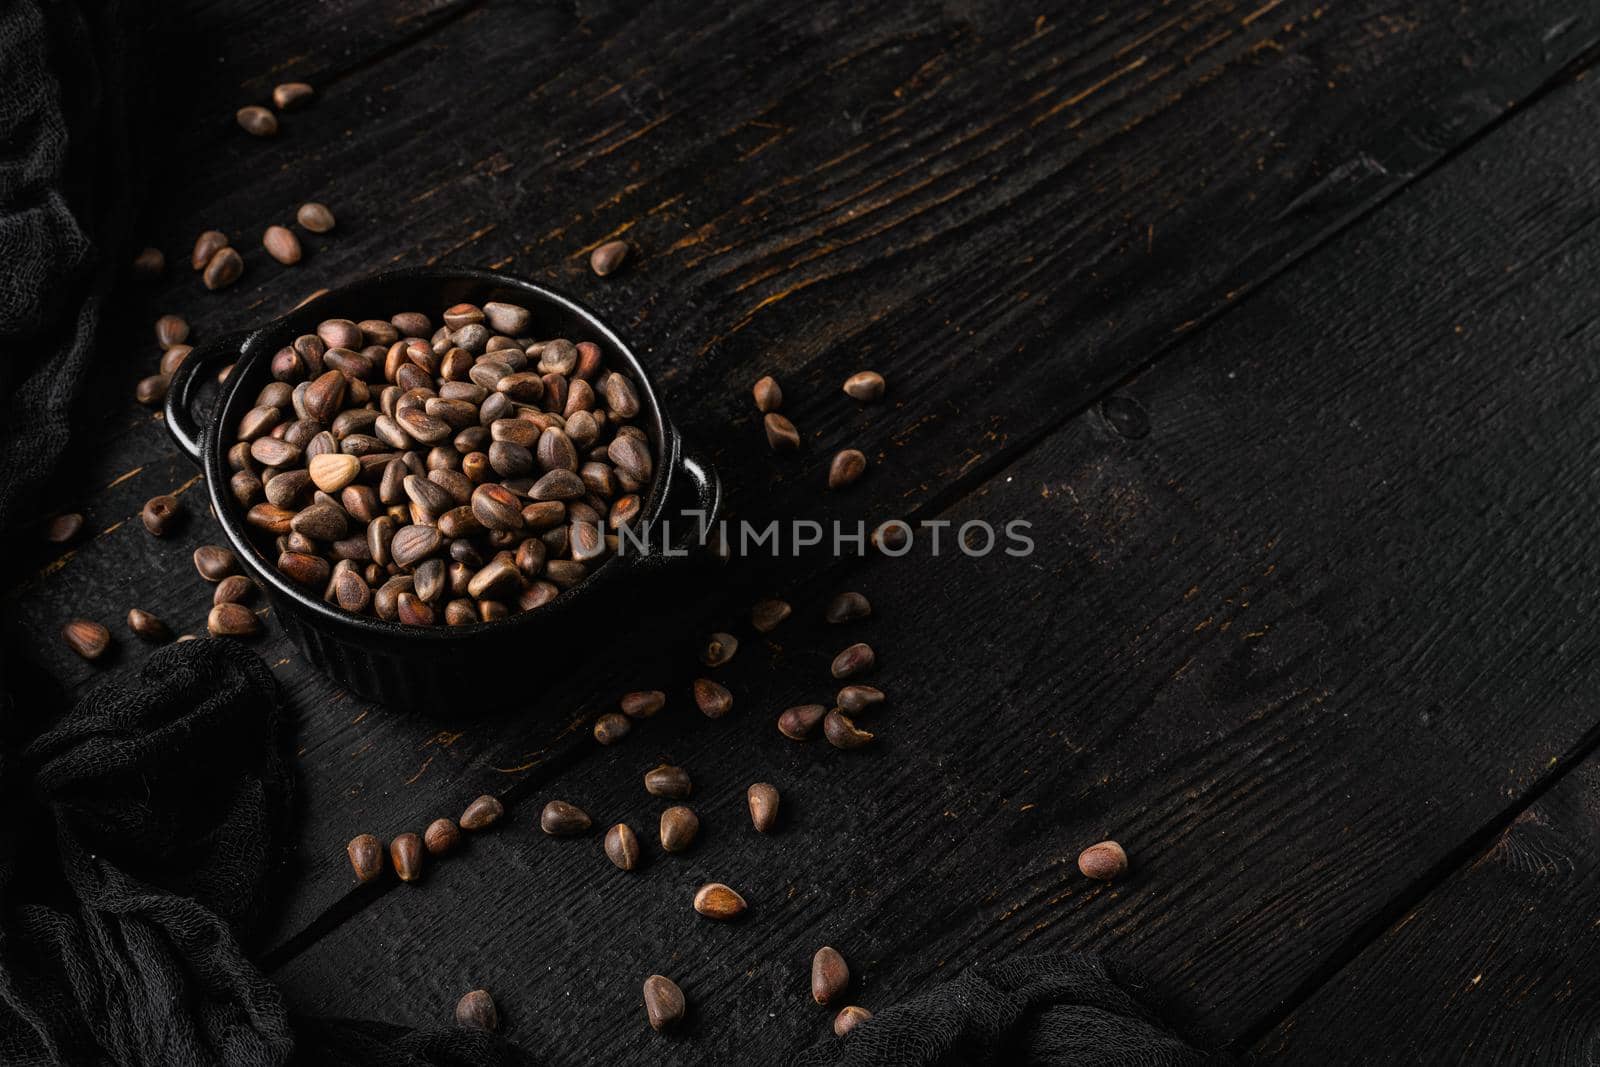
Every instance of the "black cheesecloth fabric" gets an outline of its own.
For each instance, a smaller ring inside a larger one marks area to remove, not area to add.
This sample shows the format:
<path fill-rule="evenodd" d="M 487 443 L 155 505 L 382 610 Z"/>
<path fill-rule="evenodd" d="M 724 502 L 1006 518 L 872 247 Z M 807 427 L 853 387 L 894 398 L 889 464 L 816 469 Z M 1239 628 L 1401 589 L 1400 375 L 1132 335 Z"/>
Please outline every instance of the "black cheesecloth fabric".
<path fill-rule="evenodd" d="M 564 1061 L 557 1047 L 536 1058 L 494 1035 L 452 1027 L 413 1031 L 383 1023 L 296 1017 L 247 952 L 289 837 L 293 795 L 286 724 L 273 678 L 253 651 L 226 639 L 175 644 L 151 654 L 130 680 L 103 683 L 66 712 L 44 705 L 22 681 L 10 648 L 0 654 L 0 1064 L 233 1065 L 304 1064 L 493 1067 Z M 125 176 L 135 170 L 124 108 L 144 10 L 137 4 L 12 0 L 0 4 L 0 382 L 0 535 L 10 538 L 38 515 L 38 496 L 68 444 L 74 401 L 97 360 L 97 330 L 135 205 Z M 843 1041 L 830 1040 L 796 1057 L 799 1066 L 927 1064 L 1189 1065 L 1209 1059 L 1185 1045 L 1092 956 L 1021 959 L 981 967 L 880 1014 Z"/>
<path fill-rule="evenodd" d="M 906 1065 L 989 1067 L 1191 1067 L 1228 1063 L 1229 1059 L 1200 1052 L 1172 1033 L 1134 993 L 1135 980 L 1114 973 L 1103 960 L 1089 954 L 1038 955 L 972 966 L 959 977 L 881 1011 L 842 1040 L 820 1044 L 796 1056 L 791 1067 L 899 1067 Z"/>

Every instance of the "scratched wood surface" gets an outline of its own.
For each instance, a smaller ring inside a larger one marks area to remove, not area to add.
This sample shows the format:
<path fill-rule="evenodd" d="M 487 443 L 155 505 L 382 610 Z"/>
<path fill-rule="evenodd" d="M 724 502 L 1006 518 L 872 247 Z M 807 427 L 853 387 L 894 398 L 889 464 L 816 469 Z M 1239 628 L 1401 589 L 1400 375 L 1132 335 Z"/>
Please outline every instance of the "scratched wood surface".
<path fill-rule="evenodd" d="M 442 867 L 430 892 L 397 887 L 277 972 L 302 1003 L 409 1018 L 477 979 L 508 993 L 528 1041 L 578 1062 L 775 1060 L 825 1023 L 805 1002 L 805 957 L 826 941 L 858 961 L 864 1003 L 885 1004 L 964 964 L 1007 952 L 1099 948 L 1140 969 L 1196 1034 L 1220 1043 L 1249 1038 L 1348 958 L 1354 933 L 1378 934 L 1396 906 L 1460 861 L 1464 844 L 1500 821 L 1592 744 L 1599 645 L 1582 605 L 1600 570 L 1588 552 L 1553 554 L 1600 512 L 1583 457 L 1600 441 L 1591 346 L 1600 305 L 1582 281 L 1600 262 L 1592 211 L 1600 167 L 1564 164 L 1561 132 L 1587 128 L 1600 112 L 1600 92 L 1587 82 L 1558 92 L 1398 198 L 1042 444 L 940 517 L 950 520 L 1029 518 L 1041 541 L 1029 559 L 919 559 L 914 580 L 900 561 L 878 561 L 848 575 L 880 609 L 859 631 L 798 626 L 729 668 L 729 684 L 765 711 L 713 726 L 680 714 L 540 785 L 506 831 L 474 843 L 471 861 Z M 633 879 L 605 870 L 597 839 L 554 841 L 527 830 L 539 801 L 562 796 L 648 833 L 657 810 L 637 779 L 657 759 L 677 760 L 699 777 L 707 837 L 690 856 L 660 857 Z M 777 737 L 769 709 L 824 695 L 827 654 L 859 635 L 881 651 L 882 746 L 849 756 Z M 607 1023 L 633 1007 L 636 981 L 666 959 L 703 1007 L 684 1045 L 661 1050 L 648 1033 Z M 739 813 L 741 787 L 754 775 L 775 780 L 797 807 L 780 841 L 755 838 Z M 710 926 L 686 906 L 694 885 L 727 879 L 752 898 L 753 915 L 737 929 Z M 1090 884 L 1073 869 L 1077 849 L 1110 833 L 1135 850 L 1136 871 L 1108 888 Z M 369 945 L 408 946 L 421 960 L 398 964 Z M 1353 1063 L 1367 1059 L 1348 1029 L 1333 1027 Z M 1443 1061 L 1472 1061 L 1473 1044 L 1445 1045 Z M 1361 300 L 1371 290 L 1390 295 L 1387 313 Z"/>
<path fill-rule="evenodd" d="M 1145 407 L 1089 408 L 1119 381 L 1199 345 L 1252 292 L 1318 268 L 1336 234 L 1365 231 L 1380 206 L 1475 158 L 1473 144 L 1538 108 L 1587 65 L 1595 19 L 1565 3 L 1322 7 L 1201 2 L 1013 12 L 1007 4 L 888 10 L 850 5 L 595 6 L 574 12 L 501 4 L 199 6 L 156 39 L 152 112 L 203 149 L 152 173 L 145 229 L 175 266 L 150 292 L 129 292 L 120 355 L 89 401 L 101 415 L 78 448 L 81 475 L 50 503 L 85 510 L 94 535 L 65 554 L 44 552 L 10 596 L 9 626 L 67 694 L 137 663 L 143 651 L 127 636 L 107 665 L 85 667 L 49 639 L 74 614 L 116 619 L 135 602 L 188 631 L 202 626 L 207 592 L 185 561 L 211 535 L 193 473 L 127 393 L 156 360 L 147 322 L 160 310 L 186 313 L 201 337 L 277 313 L 306 293 L 396 262 L 490 265 L 569 289 L 613 320 L 657 370 L 675 414 L 718 461 L 740 516 L 861 520 L 987 512 L 1024 466 L 1035 485 L 1010 492 L 1053 531 L 1059 519 L 1030 498 L 1053 481 L 1121 497 L 1092 478 L 1106 425 L 1137 430 Z M 360 983 L 335 981 L 363 936 L 400 948 L 403 914 L 464 968 L 473 922 L 450 885 L 545 918 L 550 930 L 511 926 L 546 966 L 503 978 L 514 1025 L 569 1026 L 548 1004 L 573 984 L 596 991 L 583 1010 L 628 1010 L 644 956 L 584 927 L 563 901 L 578 891 L 641 914 L 636 950 L 670 948 L 725 1011 L 704 1013 L 675 1056 L 733 1058 L 757 1018 L 774 1053 L 817 1032 L 810 1016 L 765 1020 L 767 1003 L 794 998 L 792 967 L 831 914 L 854 917 L 871 965 L 863 992 L 903 993 L 940 968 L 1017 939 L 1017 915 L 1031 916 L 1049 947 L 1129 941 L 1198 1029 L 1219 1041 L 1254 1033 L 1355 949 L 1339 935 L 1367 923 L 1541 775 L 1587 724 L 1563 713 L 1505 743 L 1501 717 L 1474 723 L 1461 745 L 1511 744 L 1510 784 L 1476 759 L 1440 760 L 1431 785 L 1470 798 L 1429 830 L 1430 845 L 1369 900 L 1344 882 L 1294 908 L 1248 896 L 1272 918 L 1252 927 L 1241 909 L 1218 909 L 1201 960 L 1194 939 L 1140 909 L 1077 924 L 1070 858 L 1085 834 L 1118 828 L 1226 775 L 1189 753 L 1253 722 L 1239 705 L 1186 720 L 1196 696 L 1142 707 L 1153 767 L 1068 705 L 1067 755 L 1039 780 L 1080 799 L 1099 768 L 1125 763 L 1124 790 L 1082 801 L 1102 822 L 1053 805 L 1043 827 L 1007 826 L 1023 880 L 939 895 L 906 882 L 920 866 L 850 873 L 873 835 L 891 829 L 927 846 L 896 801 L 951 757 L 937 731 L 965 740 L 956 777 L 927 786 L 939 795 L 1016 770 L 1017 747 L 1061 723 L 1012 717 L 1002 745 L 950 730 L 970 703 L 1054 697 L 1102 676 L 1115 644 L 1017 649 L 993 636 L 985 651 L 1012 672 L 1040 654 L 1079 657 L 1028 687 L 971 673 L 955 655 L 974 602 L 1054 628 L 1076 590 L 1077 547 L 1040 547 L 1074 583 L 1037 590 L 1038 569 L 868 569 L 911 699 L 928 723 L 863 765 L 792 750 L 769 729 L 773 712 L 815 687 L 836 635 L 815 633 L 749 646 L 734 668 L 747 717 L 727 729 L 676 721 L 608 752 L 586 740 L 586 721 L 624 688 L 657 683 L 680 695 L 692 669 L 630 655 L 604 676 L 569 679 L 511 718 L 401 717 L 350 698 L 309 671 L 272 624 L 257 646 L 281 678 L 300 733 L 302 817 L 281 917 L 265 943 L 293 997 L 406 1022 L 435 1018 L 462 974 L 376 967 Z M 608 872 L 574 849 L 535 876 L 530 802 L 497 840 L 439 872 L 428 893 L 351 892 L 341 845 L 355 831 L 412 829 L 484 789 L 529 802 L 556 791 L 640 819 L 649 812 L 630 784 L 659 755 L 683 752 L 710 786 L 707 836 L 680 879 L 663 863 L 633 887 L 590 882 Z M 844 832 L 808 823 L 809 789 L 796 793 L 792 844 L 767 861 L 792 872 L 802 856 L 838 876 L 758 940 L 725 942 L 763 961 L 756 983 L 726 958 L 697 953 L 674 887 L 727 854 L 751 859 L 734 834 L 739 773 L 772 763 L 863 803 Z M 857 580 L 852 564 L 743 560 L 684 617 L 693 627 L 737 621 L 756 593 L 785 592 L 813 614 L 825 589 Z M 1215 841 L 1152 828 L 1150 845 L 1185 879 L 1132 895 L 1233 896 L 1233 870 L 1203 859 Z M 341 225 L 289 270 L 254 249 L 260 230 L 311 197 L 333 204 Z M 233 129 L 230 112 L 287 76 L 312 80 L 322 95 L 267 144 Z M 228 228 L 251 264 L 242 284 L 219 297 L 202 294 L 182 261 L 194 232 Z M 808 447 L 796 461 L 772 461 L 747 398 L 750 380 L 779 374 Z M 137 528 L 141 501 L 184 489 L 192 521 L 165 543 Z M 819 492 L 830 451 L 849 443 L 875 460 L 867 481 L 846 495 Z M 583 269 L 584 250 L 619 233 L 640 250 L 627 272 L 602 284 Z M 890 375 L 890 403 L 863 411 L 837 394 L 838 380 L 864 364 Z M 1126 606 L 1129 634 L 1198 624 L 1150 594 Z M 970 867 L 985 832 L 933 823 L 946 873 Z M 1181 507 L 1127 538 L 1156 557 L 1163 538 L 1203 535 Z M 1274 784 L 1316 766 L 1321 733 L 1294 736 Z M 1414 800 L 1362 781 L 1363 825 Z M 1183 661 L 1152 661 L 1127 637 L 1148 693 Z M 1146 581 L 1130 562 L 1103 578 L 1102 602 Z M 623 1031 L 595 1055 L 645 1053 L 644 1035 Z M 1200 451 L 1172 471 L 1242 470 Z M 1240 655 L 1213 650 L 1210 669 L 1237 683 Z M 1530 257 L 1561 246 L 1547 228 L 1531 227 Z M 1106 534 L 1131 518 L 1107 504 L 1094 511 Z M 1270 834 L 1256 842 L 1265 853 L 1307 860 Z M 1358 438 L 1343 442 L 1354 466 L 1377 459 Z M 1260 951 L 1248 980 L 1233 972 L 1244 949 Z M 1285 714 L 1338 730 L 1292 700 Z M 1322 795 L 1335 816 L 1342 765 Z M 1365 311 L 1378 286 L 1349 294 Z"/>
<path fill-rule="evenodd" d="M 974 15 L 933 24 L 826 7 L 814 18 L 755 9 L 701 12 L 711 28 L 656 12 L 569 24 L 548 10 L 472 9 L 372 65 L 353 63 L 336 45 L 342 32 L 370 43 L 374 22 L 342 13 L 322 32 L 297 34 L 287 55 L 318 43 L 332 55 L 297 59 L 292 72 L 324 84 L 324 98 L 268 145 L 243 137 L 203 99 L 258 100 L 278 60 L 270 50 L 236 73 L 224 65 L 213 94 L 171 88 L 177 120 L 217 138 L 195 176 L 154 184 L 148 228 L 175 257 L 199 228 L 227 223 L 241 245 L 307 195 L 333 202 L 343 223 L 293 271 L 254 255 L 242 286 L 220 298 L 200 295 L 180 267 L 127 322 L 135 346 L 155 310 L 184 310 L 201 337 L 285 307 L 307 291 L 397 260 L 495 263 L 571 288 L 614 318 L 659 369 L 678 415 L 719 460 L 735 508 L 752 519 L 799 514 L 873 520 L 945 505 L 1028 446 L 1108 379 L 1158 357 L 1165 344 L 1314 246 L 1546 83 L 1589 41 L 1592 29 L 1544 11 L 1490 5 L 1471 19 L 1406 20 L 1378 5 L 1338 21 L 1286 7 L 1246 22 L 1204 8 L 1010 22 Z M 447 789 L 506 788 L 504 771 L 536 773 L 558 732 L 609 692 L 556 692 L 518 729 L 468 730 L 463 722 L 378 719 L 299 665 L 277 637 L 261 642 L 303 720 L 307 835 L 281 938 L 303 931 L 345 893 L 339 851 L 348 824 L 380 817 L 409 823 L 432 812 Z M 104 588 L 132 590 L 182 630 L 203 622 L 205 589 L 172 563 L 212 534 L 199 520 L 168 544 L 153 544 L 136 525 L 117 527 L 24 595 L 20 622 L 47 634 Z M 193 475 L 157 424 L 125 402 L 154 356 L 128 360 L 104 385 L 107 433 L 85 442 L 91 498 L 80 501 L 98 531 L 128 519 L 149 494 L 191 484 Z M 733 63 L 765 96 L 707 112 L 697 65 L 647 60 L 700 34 L 746 41 Z M 816 443 L 798 462 L 770 462 L 745 393 L 749 380 L 770 369 L 786 379 L 792 412 Z M 524 76 L 487 85 L 469 108 L 438 89 L 439 66 L 476 48 Z M 767 303 L 746 328 L 707 344 L 751 315 L 747 282 L 762 286 L 800 235 L 812 234 L 792 297 Z M 868 484 L 835 500 L 817 492 L 830 446 L 863 446 L 876 462 Z M 580 250 L 618 230 L 642 243 L 632 270 L 602 286 L 585 273 Z M 573 106 L 578 128 L 638 132 L 621 174 L 600 149 L 562 142 L 549 125 Z M 844 374 L 869 361 L 896 380 L 890 404 L 859 413 L 835 391 Z M 38 652 L 56 675 L 78 685 L 102 673 L 47 642 Z M 1173 71 L 1111 94 L 1108 58 Z M 823 258 L 852 271 L 843 299 L 803 273 Z M 1370 103 L 1336 80 L 1362 70 L 1384 88 L 1377 133 Z M 204 50 L 217 34 L 203 24 L 173 27 L 173 48 Z M 753 589 L 795 580 L 754 562 L 740 580 Z M 407 152 L 375 156 L 362 145 L 399 141 Z M 1405 95 L 1388 88 L 1395 68 L 1410 72 Z M 491 200 L 500 223 L 486 231 L 478 212 Z M 879 219 L 875 231 L 847 236 L 865 214 Z M 839 77 L 811 73 L 831 54 Z M 994 62 L 1016 68 L 1012 80 L 994 78 Z"/>
<path fill-rule="evenodd" d="M 1595 1031 L 1593 959 L 1597 950 L 1596 901 L 1600 891 L 1596 797 L 1600 795 L 1600 766 L 1590 757 L 1467 858 L 1448 880 L 1402 915 L 1336 977 L 1261 1040 L 1256 1054 L 1264 1062 L 1299 1063 L 1334 1062 L 1347 1059 L 1352 1031 L 1359 1027 L 1366 1063 L 1478 1062 L 1514 1065 L 1582 1063 L 1594 1058 Z"/>

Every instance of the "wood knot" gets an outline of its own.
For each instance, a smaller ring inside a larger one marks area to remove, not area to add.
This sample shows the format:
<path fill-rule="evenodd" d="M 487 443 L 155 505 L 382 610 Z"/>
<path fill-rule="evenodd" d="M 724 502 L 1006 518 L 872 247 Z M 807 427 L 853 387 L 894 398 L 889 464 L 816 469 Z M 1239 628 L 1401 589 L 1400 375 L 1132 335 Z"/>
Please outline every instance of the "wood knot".
<path fill-rule="evenodd" d="M 1147 412 L 1139 402 L 1128 396 L 1112 396 L 1103 401 L 1100 407 L 1101 416 L 1112 431 L 1122 437 L 1129 439 L 1142 439 L 1150 433 L 1150 422 Z"/>

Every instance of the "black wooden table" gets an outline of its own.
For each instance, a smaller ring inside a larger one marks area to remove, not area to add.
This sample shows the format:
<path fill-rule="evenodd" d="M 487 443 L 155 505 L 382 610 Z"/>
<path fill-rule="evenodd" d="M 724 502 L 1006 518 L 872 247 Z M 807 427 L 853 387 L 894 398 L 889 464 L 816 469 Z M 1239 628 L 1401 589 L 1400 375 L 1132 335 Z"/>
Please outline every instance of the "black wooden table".
<path fill-rule="evenodd" d="M 445 1021 L 463 989 L 491 988 L 512 1036 L 556 1062 L 772 1062 L 827 1032 L 804 979 L 812 950 L 831 942 L 853 963 L 859 1004 L 881 1007 L 972 962 L 1018 953 L 1096 949 L 1134 966 L 1194 1038 L 1281 1063 L 1569 1063 L 1594 1054 L 1600 838 L 1596 515 L 1600 515 L 1600 85 L 1592 76 L 1600 16 L 1573 0 L 1155 0 L 1034 7 L 970 0 L 941 3 L 528 4 L 461 2 L 210 4 L 195 0 L 151 44 L 153 169 L 140 238 L 167 251 L 167 276 L 128 295 L 72 483 L 39 507 L 83 510 L 89 531 L 9 592 L 7 623 L 71 695 L 147 655 L 120 622 L 135 604 L 200 633 L 210 595 L 187 556 L 215 536 L 194 471 L 131 391 L 158 359 L 148 322 L 181 312 L 201 339 L 283 312 L 308 293 L 395 264 L 486 265 L 568 290 L 615 322 L 659 376 L 670 404 L 721 469 L 742 519 L 1031 521 L 1035 553 L 735 561 L 684 615 L 684 626 L 737 632 L 733 716 L 705 721 L 685 696 L 694 664 L 662 664 L 630 642 L 506 718 L 402 714 L 355 699 L 315 674 L 271 620 L 255 646 L 276 672 L 297 722 L 302 818 L 266 960 L 296 1007 L 414 1024 Z M 552 796 L 648 830 L 659 807 L 638 776 L 662 759 L 690 768 L 705 829 L 694 850 L 625 877 L 603 861 L 598 840 L 554 841 L 532 827 Z M 343 845 L 354 833 L 411 831 L 488 790 L 512 805 L 507 823 L 411 886 L 354 887 Z M 827 660 L 856 638 L 879 649 L 877 745 L 849 754 L 779 736 L 777 710 L 829 694 Z M 340 224 L 291 269 L 260 252 L 259 234 L 307 199 L 328 202 Z M 313 82 L 319 97 L 269 141 L 244 135 L 232 114 L 290 78 Z M 213 226 L 230 232 L 249 263 L 240 285 L 208 295 L 186 266 L 194 235 Z M 595 745 L 587 725 L 634 687 L 668 689 L 670 708 L 614 748 Z M 767 450 L 748 387 L 766 372 L 780 378 L 805 448 L 786 460 Z M 676 976 L 696 1006 L 685 1034 L 664 1040 L 644 1026 L 638 986 L 654 971 Z M 54 634 L 79 614 L 111 624 L 119 646 L 100 666 L 77 661 Z M 688 908 L 694 885 L 734 882 L 753 902 L 746 922 L 714 926 Z M 1109 835 L 1127 845 L 1132 873 L 1102 885 L 1076 872 L 1078 850 Z M 749 831 L 742 792 L 757 778 L 781 787 L 788 817 L 770 838 Z M 179 492 L 191 520 L 166 541 L 140 528 L 142 501 Z M 868 594 L 876 615 L 843 631 L 819 621 L 826 597 L 848 587 Z M 850 445 L 869 454 L 868 476 L 844 493 L 823 490 L 828 457 Z M 637 249 L 625 271 L 603 282 L 587 271 L 587 250 L 620 235 Z M 797 615 L 767 639 L 748 626 L 750 602 L 786 596 Z M 857 406 L 838 383 L 865 366 L 889 377 L 885 403 Z"/>

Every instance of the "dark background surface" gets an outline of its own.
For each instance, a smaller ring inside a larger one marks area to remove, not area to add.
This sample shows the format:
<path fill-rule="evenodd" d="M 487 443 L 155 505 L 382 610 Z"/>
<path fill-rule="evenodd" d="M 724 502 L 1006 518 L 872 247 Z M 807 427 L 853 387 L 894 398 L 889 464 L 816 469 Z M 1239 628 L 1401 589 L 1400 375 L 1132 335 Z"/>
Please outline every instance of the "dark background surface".
<path fill-rule="evenodd" d="M 1075 4 L 517 4 L 399 2 L 189 4 L 168 13 L 150 45 L 142 237 L 169 258 L 160 282 L 127 286 L 70 471 L 38 510 L 81 509 L 87 532 L 65 551 L 38 543 L 5 603 L 13 638 L 72 695 L 148 654 L 121 622 L 133 605 L 200 633 L 211 594 L 187 556 L 215 536 L 194 471 L 131 392 L 160 357 L 148 324 L 163 311 L 187 315 L 199 341 L 281 313 L 307 294 L 398 263 L 490 266 L 565 289 L 606 315 L 654 370 L 675 415 L 721 467 L 738 518 L 1031 520 L 1035 555 L 737 561 L 684 612 L 685 626 L 738 633 L 730 718 L 703 720 L 686 695 L 696 664 L 661 661 L 623 621 L 578 676 L 539 659 L 485 666 L 556 684 L 497 717 L 451 706 L 405 715 L 349 697 L 313 673 L 271 620 L 255 645 L 280 680 L 297 725 L 302 816 L 279 915 L 261 947 L 293 1005 L 414 1025 L 443 1021 L 464 989 L 492 989 L 510 1035 L 554 1062 L 772 1062 L 827 1032 L 804 977 L 814 948 L 833 943 L 853 964 L 856 1002 L 880 1007 L 976 960 L 1082 947 L 1128 962 L 1194 1038 L 1273 1062 L 1572 1062 L 1594 1054 L 1600 824 L 1593 517 L 1600 511 L 1600 300 L 1598 18 L 1573 1 Z M 414 886 L 354 887 L 342 846 L 353 834 L 415 831 L 487 790 L 508 799 L 510 818 Z M 851 754 L 778 736 L 777 711 L 830 695 L 827 661 L 854 639 L 879 649 L 879 744 Z M 533 828 L 540 804 L 558 796 L 640 831 L 650 862 L 630 876 L 607 865 L 598 840 L 552 841 Z M 663 759 L 689 768 L 704 829 L 688 855 L 660 856 L 641 773 Z M 308 198 L 329 203 L 340 223 L 290 269 L 268 259 L 258 238 Z M 289 78 L 311 81 L 319 97 L 269 141 L 239 131 L 232 112 Z M 762 373 L 777 375 L 806 445 L 794 458 L 769 453 L 748 390 Z M 669 709 L 612 749 L 593 744 L 589 722 L 638 687 L 668 689 Z M 248 263 L 238 286 L 209 295 L 186 265 L 196 233 L 227 230 Z M 661 1039 L 645 1027 L 638 985 L 652 971 L 675 976 L 694 1005 L 684 1034 Z M 742 923 L 715 926 L 688 908 L 703 880 L 733 883 L 753 904 Z M 97 666 L 78 661 L 55 636 L 76 615 L 111 625 L 118 647 Z M 1109 886 L 1077 874 L 1077 851 L 1108 835 L 1126 844 L 1134 870 Z M 758 779 L 784 791 L 782 831 L 757 837 L 744 814 L 743 787 Z M 159 542 L 138 524 L 144 499 L 180 491 L 190 519 Z M 868 594 L 876 616 L 843 629 L 819 622 L 827 596 L 848 587 Z M 636 246 L 626 270 L 602 282 L 587 271 L 587 249 L 618 235 Z M 844 376 L 867 366 L 889 377 L 887 401 L 863 408 L 838 392 Z M 853 445 L 873 461 L 856 487 L 825 491 L 828 457 Z M 767 639 L 747 625 L 759 595 L 784 595 L 797 615 Z"/>

